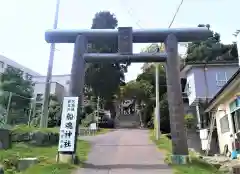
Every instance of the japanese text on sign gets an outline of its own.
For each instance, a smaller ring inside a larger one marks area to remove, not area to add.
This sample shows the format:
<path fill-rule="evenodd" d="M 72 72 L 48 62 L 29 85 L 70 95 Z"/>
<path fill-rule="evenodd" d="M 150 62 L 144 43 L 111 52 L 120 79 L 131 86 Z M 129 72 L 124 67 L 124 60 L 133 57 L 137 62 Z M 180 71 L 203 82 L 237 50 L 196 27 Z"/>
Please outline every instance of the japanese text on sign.
<path fill-rule="evenodd" d="M 61 121 L 60 131 L 59 136 L 59 144 L 58 151 L 63 152 L 70 152 L 74 151 L 75 141 L 76 124 L 77 116 L 78 98 L 79 97 L 64 97 L 62 114 Z"/>

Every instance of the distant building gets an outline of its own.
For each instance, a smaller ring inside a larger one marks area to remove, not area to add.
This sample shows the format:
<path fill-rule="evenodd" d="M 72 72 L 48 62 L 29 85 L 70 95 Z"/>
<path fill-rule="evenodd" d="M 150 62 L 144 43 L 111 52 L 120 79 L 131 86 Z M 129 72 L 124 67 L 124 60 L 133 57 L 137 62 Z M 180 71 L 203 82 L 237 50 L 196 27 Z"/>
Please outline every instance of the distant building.
<path fill-rule="evenodd" d="M 14 68 L 20 70 L 20 72 L 22 72 L 23 77 L 26 79 L 32 80 L 33 76 L 38 76 L 42 75 L 38 73 L 18 63 L 2 55 L 0 55 L 0 73 L 3 73 L 6 69 L 7 68 Z"/>
<path fill-rule="evenodd" d="M 63 97 L 68 96 L 69 94 L 70 76 L 71 75 L 67 74 L 65 75 L 53 75 L 51 79 L 51 83 L 50 94 L 56 96 L 59 101 L 63 101 Z M 33 79 L 34 84 L 35 82 L 34 89 L 34 95 L 36 98 L 36 109 L 39 111 L 41 111 L 43 106 L 44 99 L 44 95 L 46 83 L 46 76 L 34 76 Z"/>
<path fill-rule="evenodd" d="M 70 74 L 67 74 L 63 75 L 53 75 L 51 79 L 51 86 L 50 93 L 55 95 L 60 99 L 62 100 L 63 97 L 69 95 L 70 75 Z M 34 90 L 34 94 L 37 95 L 43 95 L 45 91 L 46 77 L 47 76 L 34 76 L 33 79 L 34 84 L 35 82 Z"/>
<path fill-rule="evenodd" d="M 0 73 L 3 73 L 6 69 L 7 68 L 11 68 L 18 69 L 22 74 L 24 79 L 32 80 L 35 83 L 34 88 L 34 95 L 38 101 L 42 101 L 45 90 L 46 76 L 42 76 L 41 74 L 34 71 L 4 56 L 0 55 Z M 59 98 L 60 102 L 62 100 L 64 96 L 68 96 L 69 94 L 70 74 L 65 74 L 67 75 L 53 75 L 51 81 L 51 86 L 50 93 L 55 95 Z"/>

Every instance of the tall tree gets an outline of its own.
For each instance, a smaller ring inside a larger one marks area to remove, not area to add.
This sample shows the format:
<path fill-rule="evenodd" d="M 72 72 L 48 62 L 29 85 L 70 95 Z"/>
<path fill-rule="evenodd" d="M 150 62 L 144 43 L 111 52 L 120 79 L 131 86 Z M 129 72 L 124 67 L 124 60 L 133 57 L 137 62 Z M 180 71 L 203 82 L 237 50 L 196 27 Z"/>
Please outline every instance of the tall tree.
<path fill-rule="evenodd" d="M 188 44 L 186 62 L 201 62 L 206 61 L 204 62 L 215 61 L 233 61 L 238 59 L 238 56 L 236 43 L 230 44 L 225 44 L 221 43 L 220 37 L 220 33 L 212 32 L 212 36 L 207 39 L 208 40 L 193 42 Z M 206 27 L 210 30 L 210 26 L 209 24 L 203 25 L 205 24 L 199 24 L 198 27 Z"/>
<path fill-rule="evenodd" d="M 155 81 L 155 65 L 152 65 L 150 66 L 146 69 L 145 70 L 143 73 L 139 74 L 136 80 L 137 81 L 145 81 L 149 82 L 152 86 L 152 94 L 155 94 L 155 86 L 156 88 Z M 160 99 L 161 97 L 164 93 L 166 93 L 167 90 L 166 85 L 166 74 L 164 69 L 162 65 L 159 64 L 159 95 Z"/>
<path fill-rule="evenodd" d="M 122 90 L 122 98 L 125 99 L 135 99 L 137 103 L 141 104 L 140 103 L 142 102 L 147 103 L 153 96 L 152 90 L 153 86 L 147 81 L 142 80 L 140 81 L 131 81 L 126 84 L 126 85 L 121 88 Z"/>
<path fill-rule="evenodd" d="M 124 83 L 124 73 L 126 72 L 127 64 L 111 63 L 91 63 L 87 66 L 86 73 L 86 82 L 87 86 L 91 87 L 93 92 L 96 96 L 100 96 L 101 98 L 105 100 L 105 108 L 110 110 L 113 116 L 115 116 L 115 113 L 113 104 L 114 94 L 119 93 L 120 85 Z M 117 28 L 118 22 L 114 14 L 113 14 L 108 11 L 103 11 L 95 14 L 95 17 L 93 18 L 92 29 L 112 29 Z M 118 45 L 116 41 L 106 39 L 102 39 L 92 44 L 91 52 L 106 53 L 116 53 L 118 49 Z"/>

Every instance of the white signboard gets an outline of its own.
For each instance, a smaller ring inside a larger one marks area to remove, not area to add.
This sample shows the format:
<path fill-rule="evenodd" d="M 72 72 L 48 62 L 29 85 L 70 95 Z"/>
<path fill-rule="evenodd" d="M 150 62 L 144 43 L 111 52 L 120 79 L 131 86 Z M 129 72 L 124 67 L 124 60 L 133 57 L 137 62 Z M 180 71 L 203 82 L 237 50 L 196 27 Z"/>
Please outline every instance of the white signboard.
<path fill-rule="evenodd" d="M 77 113 L 78 101 L 78 97 L 64 97 L 62 113 L 60 130 L 59 135 L 59 142 L 58 151 L 61 152 L 72 152 L 74 151 L 75 141 L 75 133 L 76 129 Z"/>
<path fill-rule="evenodd" d="M 91 123 L 90 126 L 91 131 L 92 130 L 96 130 L 97 128 L 97 127 L 96 123 Z"/>

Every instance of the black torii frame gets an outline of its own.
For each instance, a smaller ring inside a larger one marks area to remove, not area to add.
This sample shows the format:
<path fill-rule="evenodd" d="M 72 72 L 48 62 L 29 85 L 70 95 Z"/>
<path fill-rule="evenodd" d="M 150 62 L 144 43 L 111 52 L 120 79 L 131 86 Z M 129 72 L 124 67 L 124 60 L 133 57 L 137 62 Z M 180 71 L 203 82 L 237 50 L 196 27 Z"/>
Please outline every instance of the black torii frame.
<path fill-rule="evenodd" d="M 119 38 L 119 30 L 113 29 L 97 29 L 75 30 L 65 30 L 55 29 L 46 31 L 45 36 L 45 40 L 49 43 L 75 43 L 73 60 L 71 74 L 70 92 L 71 96 L 75 96 L 79 97 L 79 101 L 83 101 L 84 76 L 85 62 L 101 62 L 106 61 L 111 62 L 124 62 L 128 61 L 133 62 L 166 62 L 165 66 L 167 79 L 167 90 L 169 106 L 170 120 L 173 151 L 173 155 L 188 155 L 187 141 L 184 126 L 184 112 L 181 87 L 180 78 L 180 71 L 178 55 L 178 42 L 188 42 L 204 40 L 211 36 L 212 32 L 206 28 L 174 28 L 170 29 L 138 29 L 132 30 L 132 43 L 156 43 L 163 42 L 165 43 L 166 53 L 159 53 L 153 54 L 147 53 L 131 54 L 125 55 L 117 53 L 110 54 L 94 53 L 87 53 L 87 43 L 93 43 L 98 40 L 105 39 L 110 39 L 117 42 Z M 79 102 L 79 111 L 80 111 L 83 103 Z"/>

